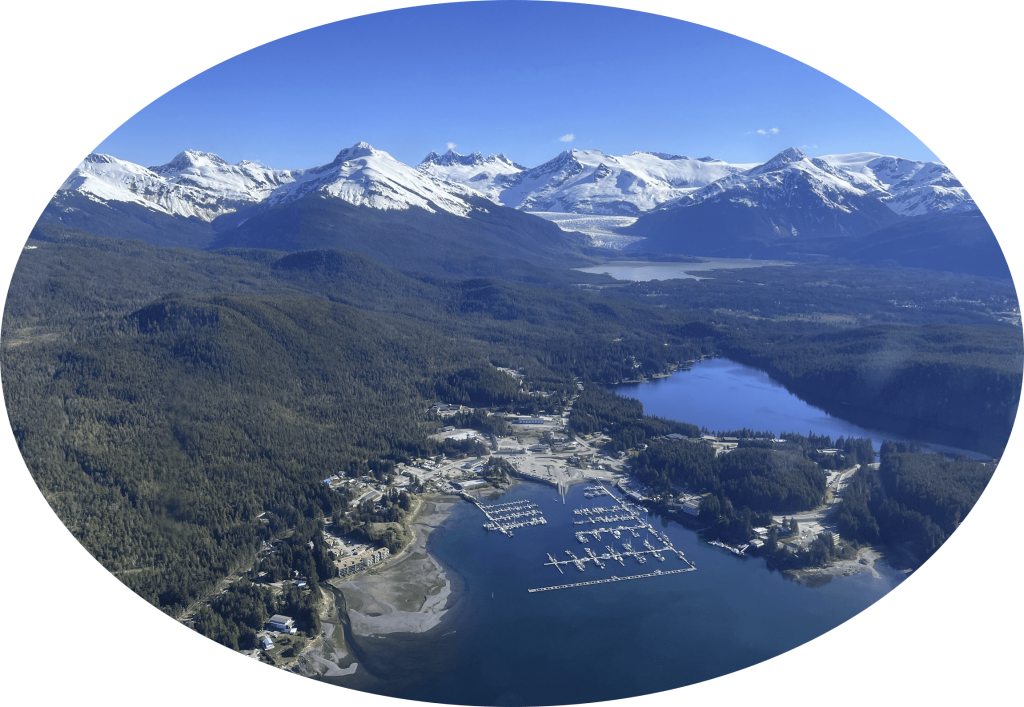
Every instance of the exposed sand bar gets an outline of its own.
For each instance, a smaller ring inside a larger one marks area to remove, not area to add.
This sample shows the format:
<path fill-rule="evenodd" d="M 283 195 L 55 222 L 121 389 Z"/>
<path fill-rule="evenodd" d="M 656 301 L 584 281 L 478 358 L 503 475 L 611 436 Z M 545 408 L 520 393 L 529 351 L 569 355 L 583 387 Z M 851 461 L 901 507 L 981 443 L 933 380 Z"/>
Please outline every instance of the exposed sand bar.
<path fill-rule="evenodd" d="M 428 535 L 447 518 L 453 505 L 459 501 L 443 497 L 423 498 L 423 505 L 410 526 L 415 538 L 403 553 L 388 561 L 380 569 L 372 569 L 354 577 L 332 580 L 332 584 L 343 592 L 347 604 L 351 630 L 354 636 L 370 636 L 397 633 L 421 633 L 436 627 L 447 612 L 448 599 L 451 593 L 451 583 L 440 563 L 425 551 Z"/>

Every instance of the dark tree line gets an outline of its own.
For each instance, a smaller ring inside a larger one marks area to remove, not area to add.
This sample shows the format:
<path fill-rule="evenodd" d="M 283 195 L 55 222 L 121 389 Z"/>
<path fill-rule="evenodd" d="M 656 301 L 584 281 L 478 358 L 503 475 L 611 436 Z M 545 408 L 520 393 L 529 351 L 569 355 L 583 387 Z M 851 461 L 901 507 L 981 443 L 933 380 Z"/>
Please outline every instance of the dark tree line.
<path fill-rule="evenodd" d="M 668 433 L 699 435 L 697 427 L 656 418 L 602 390 L 602 386 L 666 372 L 678 364 L 725 351 L 762 368 L 799 391 L 871 416 L 890 407 L 900 420 L 924 410 L 923 423 L 952 425 L 968 436 L 989 428 L 1004 442 L 1020 386 L 1020 330 L 967 326 L 964 320 L 939 327 L 887 326 L 840 330 L 808 322 L 766 322 L 738 313 L 737 293 L 756 304 L 757 288 L 702 281 L 697 290 L 737 309 L 718 313 L 680 295 L 663 302 L 646 284 L 591 291 L 571 287 L 566 277 L 445 279 L 399 272 L 362 255 L 332 251 L 287 254 L 238 248 L 214 253 L 103 238 L 56 228 L 40 234 L 18 264 L 4 312 L 1 366 L 7 408 L 18 447 L 51 507 L 85 547 L 135 592 L 172 614 L 208 593 L 222 577 L 251 567 L 263 542 L 343 508 L 341 496 L 321 483 L 330 472 L 389 477 L 387 465 L 429 454 L 481 454 L 479 441 L 432 441 L 439 424 L 425 412 L 440 391 L 531 412 L 564 404 L 575 390 L 576 377 L 587 382 L 572 417 L 576 432 L 610 430 L 613 450 L 628 449 Z M 772 480 L 800 481 L 800 469 L 783 466 Z M 494 366 L 523 371 L 524 387 Z M 785 301 L 784 287 L 770 294 Z"/>
<path fill-rule="evenodd" d="M 844 492 L 836 517 L 837 526 L 841 535 L 862 542 L 891 544 L 905 547 L 922 562 L 934 553 L 970 512 L 994 472 L 995 464 L 977 462 L 964 457 L 949 459 L 941 455 L 923 453 L 916 447 L 902 443 L 886 442 L 882 446 L 879 470 L 863 469 L 854 475 Z"/>

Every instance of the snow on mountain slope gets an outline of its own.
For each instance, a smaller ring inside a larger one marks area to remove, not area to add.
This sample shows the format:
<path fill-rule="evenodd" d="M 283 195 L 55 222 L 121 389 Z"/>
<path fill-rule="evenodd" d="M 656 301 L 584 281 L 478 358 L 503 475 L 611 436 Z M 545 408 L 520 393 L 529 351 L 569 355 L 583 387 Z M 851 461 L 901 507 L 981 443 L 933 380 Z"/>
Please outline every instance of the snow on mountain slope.
<path fill-rule="evenodd" d="M 106 155 L 90 154 L 63 184 L 59 192 L 78 192 L 100 203 L 112 201 L 132 203 L 172 216 L 197 217 L 207 222 L 245 206 L 261 203 L 277 204 L 315 193 L 378 209 L 407 209 L 415 205 L 432 213 L 438 209 L 462 216 L 468 215 L 473 208 L 466 199 L 482 194 L 457 183 L 444 181 L 397 161 L 386 153 L 361 142 L 340 152 L 330 164 L 303 170 L 276 170 L 248 160 L 233 166 L 215 154 L 193 151 L 181 152 L 168 164 L 148 168 Z"/>
<path fill-rule="evenodd" d="M 273 190 L 294 180 L 291 172 L 286 170 L 276 170 L 255 162 L 245 160 L 232 166 L 216 154 L 188 150 L 178 154 L 170 163 L 149 169 L 173 184 L 200 189 L 227 202 L 255 203 L 265 200 Z"/>
<path fill-rule="evenodd" d="M 450 149 L 442 155 L 432 152 L 426 156 L 417 169 L 438 179 L 465 185 L 482 193 L 489 199 L 500 204 L 500 193 L 508 184 L 513 176 L 527 169 L 512 161 L 503 154 L 484 156 L 479 152 L 468 155 L 461 155 Z"/>
<path fill-rule="evenodd" d="M 743 257 L 799 247 L 815 249 L 828 240 L 862 236 L 892 224 L 901 218 L 873 195 L 853 184 L 848 177 L 820 159 L 811 159 L 797 148 L 788 148 L 765 163 L 747 171 L 725 177 L 639 217 L 636 223 L 624 230 L 624 234 L 648 238 L 643 246 L 654 251 Z"/>
<path fill-rule="evenodd" d="M 817 195 L 812 203 L 843 212 L 855 207 L 852 202 L 868 197 L 905 216 L 971 211 L 977 206 L 945 165 L 869 153 L 833 155 L 812 159 L 792 147 L 763 165 L 731 164 L 719 160 L 643 152 L 614 157 L 597 150 L 567 150 L 545 163 L 529 170 L 502 155 L 431 153 L 415 169 L 362 142 L 340 152 L 332 163 L 304 170 L 276 170 L 248 160 L 232 165 L 213 153 L 183 151 L 167 164 L 148 168 L 106 155 L 90 154 L 57 192 L 77 192 L 99 203 L 115 201 L 137 204 L 168 215 L 198 218 L 206 222 L 249 205 L 264 203 L 274 205 L 314 193 L 377 209 L 406 209 L 414 207 L 466 216 L 474 209 L 469 200 L 480 197 L 524 211 L 636 217 L 661 208 L 685 207 L 722 199 L 750 206 L 784 205 L 797 188 Z"/>
<path fill-rule="evenodd" d="M 977 209 L 973 200 L 956 177 L 942 163 L 911 160 L 868 152 L 840 155 L 825 155 L 819 158 L 844 174 L 854 184 L 877 196 L 896 213 L 906 216 L 920 216 L 939 212 L 956 213 Z"/>
<path fill-rule="evenodd" d="M 708 158 L 695 159 L 661 153 L 635 152 L 629 155 L 614 156 L 595 150 L 570 149 L 561 153 L 550 161 L 516 175 L 499 195 L 503 204 L 528 211 L 566 212 L 570 213 L 636 216 L 728 175 L 748 169 L 754 165 L 735 165 Z"/>
<path fill-rule="evenodd" d="M 353 146 L 342 150 L 330 164 L 292 172 L 294 181 L 275 190 L 267 201 L 271 205 L 296 199 L 314 193 L 341 199 L 354 205 L 386 210 L 404 210 L 415 206 L 432 213 L 438 209 L 460 216 L 467 216 L 474 208 L 466 199 L 484 197 L 481 193 L 460 184 L 448 182 L 400 162 L 384 151 L 376 150 L 366 142 L 359 142 Z"/>
<path fill-rule="evenodd" d="M 236 210 L 220 192 L 208 190 L 205 186 L 183 182 L 177 183 L 150 169 L 106 155 L 90 154 L 63 184 L 58 192 L 77 192 L 101 203 L 111 201 L 133 203 L 169 215 L 200 218 L 205 221 L 210 221 L 219 216 Z"/>
<path fill-rule="evenodd" d="M 811 204 L 848 213 L 855 208 L 850 199 L 866 197 L 869 193 L 866 189 L 854 184 L 850 178 L 822 160 L 809 157 L 797 148 L 788 148 L 765 163 L 743 172 L 724 177 L 700 189 L 692 191 L 661 208 L 666 209 L 692 206 L 703 203 L 724 201 L 750 207 L 785 207 L 791 203 L 798 190 L 806 207 L 809 193 Z"/>

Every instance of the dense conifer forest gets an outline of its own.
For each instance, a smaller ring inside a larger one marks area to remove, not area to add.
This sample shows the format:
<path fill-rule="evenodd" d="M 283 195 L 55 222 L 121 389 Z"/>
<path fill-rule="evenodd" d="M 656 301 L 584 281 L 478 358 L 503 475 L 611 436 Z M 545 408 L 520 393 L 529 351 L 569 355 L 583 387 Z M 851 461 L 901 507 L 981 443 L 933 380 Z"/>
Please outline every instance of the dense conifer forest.
<path fill-rule="evenodd" d="M 858 541 L 872 543 L 880 542 L 904 547 L 921 562 L 930 557 L 963 520 L 974 506 L 995 470 L 995 464 L 977 462 L 964 457 L 949 460 L 941 455 L 923 453 L 916 446 L 903 443 L 887 442 L 881 446 L 879 470 L 870 469 L 857 473 L 845 491 L 836 519 L 840 534 Z"/>
<path fill-rule="evenodd" d="M 359 253 L 325 250 L 290 253 L 252 249 L 199 250 L 160 247 L 50 227 L 37 230 L 16 271 L 4 312 L 1 358 L 4 394 L 16 441 L 42 493 L 75 537 L 125 584 L 174 615 L 229 573 L 249 571 L 261 544 L 330 518 L 345 500 L 321 484 L 326 474 L 363 474 L 378 464 L 461 450 L 429 439 L 440 425 L 427 409 L 436 401 L 525 412 L 558 412 L 582 380 L 586 390 L 572 412 L 576 431 L 612 430 L 614 452 L 648 442 L 636 472 L 655 487 L 678 482 L 709 488 L 719 500 L 751 513 L 782 512 L 821 495 L 810 451 L 792 440 L 781 448 L 745 448 L 715 463 L 684 444 L 651 440 L 667 434 L 699 435 L 699 420 L 680 423 L 644 416 L 637 403 L 602 392 L 603 386 L 668 372 L 702 357 L 724 354 L 767 371 L 815 404 L 893 425 L 919 423 L 921 436 L 999 454 L 1009 434 L 1021 386 L 1021 332 L 998 315 L 1017 306 L 1010 286 L 961 276 L 939 276 L 917 308 L 893 309 L 888 303 L 915 273 L 894 284 L 871 269 L 816 272 L 812 266 L 758 272 L 756 283 L 725 273 L 711 280 L 624 284 L 602 276 L 533 270 L 531 277 L 445 277 L 398 271 Z M 891 462 L 879 472 L 879 489 L 894 484 L 885 501 L 920 515 L 948 535 L 980 487 L 934 494 L 930 506 L 894 489 L 923 487 L 920 468 Z M 858 515 L 851 500 L 850 516 L 864 528 L 889 528 L 876 500 Z M 457 422 L 501 435 L 471 413 Z M 827 279 L 828 287 L 792 286 Z M 373 538 L 397 546 L 403 538 Z M 496 368 L 518 370 L 521 381 Z M 225 634 L 227 643 L 249 639 Z"/>

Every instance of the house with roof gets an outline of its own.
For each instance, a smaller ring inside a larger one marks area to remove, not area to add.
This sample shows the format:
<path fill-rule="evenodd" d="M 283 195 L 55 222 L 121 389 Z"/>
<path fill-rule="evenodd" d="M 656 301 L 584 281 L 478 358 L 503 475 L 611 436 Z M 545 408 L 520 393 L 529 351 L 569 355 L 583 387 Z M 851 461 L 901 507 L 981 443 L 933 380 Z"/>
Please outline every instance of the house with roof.
<path fill-rule="evenodd" d="M 278 614 L 274 614 L 268 622 L 268 628 L 273 631 L 277 631 L 292 634 L 296 633 L 296 629 L 294 627 L 294 620 L 290 617 Z"/>

